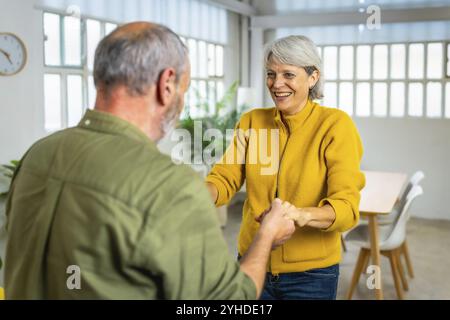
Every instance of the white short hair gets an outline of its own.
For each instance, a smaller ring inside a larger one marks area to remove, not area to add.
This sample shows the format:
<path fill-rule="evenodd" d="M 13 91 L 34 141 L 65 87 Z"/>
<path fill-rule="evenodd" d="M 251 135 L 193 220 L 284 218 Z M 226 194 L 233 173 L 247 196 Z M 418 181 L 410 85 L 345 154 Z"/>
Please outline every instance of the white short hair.
<path fill-rule="evenodd" d="M 278 39 L 268 44 L 265 49 L 264 58 L 266 68 L 271 58 L 281 63 L 305 68 L 306 72 L 310 75 L 316 69 L 319 73 L 319 79 L 313 88 L 310 89 L 309 96 L 312 100 L 323 98 L 323 83 L 322 62 L 316 46 L 308 37 L 298 35 L 294 36 L 290 36 Z"/>

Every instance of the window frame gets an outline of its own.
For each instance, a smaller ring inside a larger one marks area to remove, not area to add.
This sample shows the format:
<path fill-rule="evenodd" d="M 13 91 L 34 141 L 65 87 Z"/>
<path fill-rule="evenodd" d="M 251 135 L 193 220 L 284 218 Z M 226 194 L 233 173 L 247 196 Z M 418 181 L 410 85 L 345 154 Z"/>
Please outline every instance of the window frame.
<path fill-rule="evenodd" d="M 322 60 L 324 51 L 326 47 L 337 47 L 336 62 L 336 67 L 337 79 L 328 80 L 326 77 L 326 70 L 324 70 L 325 82 L 336 83 L 336 103 L 338 105 L 333 107 L 339 108 L 340 92 L 340 84 L 344 82 L 351 82 L 353 85 L 353 96 L 352 117 L 361 118 L 387 118 L 402 119 L 406 118 L 413 119 L 419 119 L 423 118 L 432 119 L 450 119 L 446 114 L 446 86 L 450 81 L 450 67 L 447 69 L 447 55 L 450 48 L 450 41 L 416 41 L 394 42 L 364 43 L 366 42 L 347 44 L 336 44 L 318 45 Z M 409 50 L 411 44 L 423 44 L 424 48 L 423 77 L 418 79 L 414 79 L 410 78 L 409 69 Z M 427 70 L 428 64 L 428 44 L 438 43 L 442 45 L 442 73 L 440 78 L 428 78 Z M 430 83 L 441 83 L 441 96 L 440 117 L 431 117 L 427 116 L 427 85 Z M 394 45 L 405 45 L 405 73 L 403 78 L 391 78 L 391 47 Z M 413 116 L 409 114 L 409 87 L 411 83 L 421 83 L 423 87 L 422 116 Z M 391 85 L 398 82 L 404 83 L 405 87 L 404 109 L 403 116 L 393 116 L 391 112 Z M 374 74 L 374 47 L 380 45 L 386 45 L 388 54 L 387 57 L 387 77 L 384 79 L 375 79 Z M 367 117 L 358 115 L 356 106 L 357 98 L 357 84 L 367 82 L 370 84 L 370 113 Z M 353 78 L 350 80 L 340 78 L 340 51 L 343 46 L 352 46 L 354 51 L 353 60 Z M 370 75 L 369 79 L 357 79 L 357 50 L 359 46 L 370 46 Z M 387 108 L 385 116 L 376 116 L 374 110 L 373 95 L 375 83 L 386 83 L 387 87 Z"/>

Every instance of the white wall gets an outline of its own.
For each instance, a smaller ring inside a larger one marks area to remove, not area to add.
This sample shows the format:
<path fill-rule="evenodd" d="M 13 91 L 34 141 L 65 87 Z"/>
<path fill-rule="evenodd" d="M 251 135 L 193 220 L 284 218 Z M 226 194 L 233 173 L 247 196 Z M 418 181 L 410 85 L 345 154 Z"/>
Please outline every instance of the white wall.
<path fill-rule="evenodd" d="M 28 53 L 28 61 L 26 66 L 19 74 L 9 77 L 0 76 L 0 163 L 5 163 L 12 159 L 18 159 L 34 141 L 45 135 L 44 127 L 43 96 L 43 46 L 42 17 L 41 13 L 33 8 L 34 0 L 13 1 L 9 0 L 0 0 L 0 32 L 10 32 L 19 36 L 25 43 Z"/>
<path fill-rule="evenodd" d="M 354 118 L 364 144 L 364 154 L 362 164 L 363 169 L 384 171 L 403 172 L 411 175 L 417 170 L 423 170 L 426 176 L 421 184 L 424 190 L 424 195 L 418 199 L 412 208 L 412 215 L 418 217 L 450 220 L 450 208 L 446 201 L 450 195 L 449 187 L 450 179 L 450 119 L 424 119 Z"/>

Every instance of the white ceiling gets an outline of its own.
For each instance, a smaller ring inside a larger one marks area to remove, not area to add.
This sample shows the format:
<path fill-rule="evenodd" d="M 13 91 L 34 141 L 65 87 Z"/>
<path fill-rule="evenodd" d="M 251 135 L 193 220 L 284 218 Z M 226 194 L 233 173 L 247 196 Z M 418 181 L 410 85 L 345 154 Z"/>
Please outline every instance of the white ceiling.
<path fill-rule="evenodd" d="M 291 13 L 310 11 L 315 12 L 328 12 L 351 11 L 356 11 L 367 8 L 370 5 L 378 5 L 383 9 L 406 8 L 437 7 L 450 6 L 450 0 L 252 0 L 251 5 L 257 9 L 258 15 L 271 15 Z"/>

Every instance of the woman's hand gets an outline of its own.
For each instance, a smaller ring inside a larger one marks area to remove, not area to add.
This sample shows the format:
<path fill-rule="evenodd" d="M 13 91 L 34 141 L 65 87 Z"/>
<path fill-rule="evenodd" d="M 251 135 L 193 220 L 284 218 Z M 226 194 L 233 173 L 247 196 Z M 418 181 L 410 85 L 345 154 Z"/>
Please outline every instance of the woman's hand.
<path fill-rule="evenodd" d="M 298 208 L 292 207 L 286 214 L 286 216 L 295 221 L 296 225 L 300 227 L 306 226 L 323 230 L 328 228 L 332 225 L 336 218 L 335 210 L 329 205 L 325 205 L 320 208 L 316 207 Z"/>
<path fill-rule="evenodd" d="M 302 227 L 306 226 L 312 220 L 312 216 L 310 211 L 305 210 L 301 208 L 296 208 L 295 206 L 291 205 L 286 214 L 286 217 L 293 220 L 296 224 L 297 226 Z"/>

